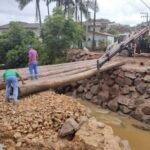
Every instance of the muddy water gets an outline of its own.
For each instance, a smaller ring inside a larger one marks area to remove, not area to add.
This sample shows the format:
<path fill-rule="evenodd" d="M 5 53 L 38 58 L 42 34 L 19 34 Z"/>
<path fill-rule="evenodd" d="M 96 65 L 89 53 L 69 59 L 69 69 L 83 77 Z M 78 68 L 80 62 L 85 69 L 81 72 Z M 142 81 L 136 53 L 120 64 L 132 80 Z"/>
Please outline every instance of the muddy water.
<path fill-rule="evenodd" d="M 92 115 L 99 121 L 101 121 L 109 125 L 113 128 L 114 134 L 120 137 L 124 140 L 128 140 L 129 143 L 132 149 L 133 150 L 150 150 L 150 131 L 145 131 L 141 129 L 134 127 L 133 125 L 143 126 L 147 126 L 146 124 L 140 123 L 140 122 L 129 117 L 124 115 L 111 112 L 109 110 L 105 110 L 101 108 L 98 106 L 94 105 L 89 102 L 85 100 L 80 100 L 79 98 L 79 102 L 84 105 L 91 110 Z"/>

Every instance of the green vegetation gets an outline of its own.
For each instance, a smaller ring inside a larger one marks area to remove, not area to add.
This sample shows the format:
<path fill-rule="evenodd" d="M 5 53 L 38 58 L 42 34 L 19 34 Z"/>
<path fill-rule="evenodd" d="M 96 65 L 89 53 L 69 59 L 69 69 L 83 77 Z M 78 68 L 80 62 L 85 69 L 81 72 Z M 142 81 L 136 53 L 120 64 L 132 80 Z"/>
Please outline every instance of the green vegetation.
<path fill-rule="evenodd" d="M 9 25 L 9 27 L 8 31 L 7 31 L 0 36 L 0 63 L 6 64 L 6 67 L 10 68 L 19 67 L 25 67 L 27 64 L 27 46 L 29 43 L 33 45 L 33 47 L 37 48 L 37 50 L 42 50 L 41 46 L 42 48 L 43 46 L 41 42 L 37 39 L 32 31 L 28 31 L 23 28 L 20 24 L 15 22 L 11 22 Z M 41 53 L 40 51 L 39 53 Z M 39 48 L 41 49 L 38 49 Z"/>
<path fill-rule="evenodd" d="M 72 46 L 78 45 L 79 41 L 83 40 L 82 39 L 82 35 L 83 31 L 79 24 L 76 23 L 70 18 L 66 20 L 64 16 L 64 14 L 60 8 L 55 8 L 53 14 L 54 12 L 53 16 L 50 16 L 45 19 L 45 23 L 44 23 L 42 31 L 43 31 L 43 37 L 44 37 L 43 41 L 46 46 L 48 58 L 49 63 L 55 63 L 56 60 L 60 59 L 65 58 L 66 52 L 67 52 L 66 50 L 70 48 Z"/>
<path fill-rule="evenodd" d="M 125 32 L 130 33 L 131 31 L 131 27 L 127 25 L 122 25 L 118 24 L 120 25 L 115 25 L 111 27 L 108 31 L 108 33 L 115 35 L 123 33 L 127 33 Z"/>
<path fill-rule="evenodd" d="M 53 14 L 53 15 L 47 17 L 44 22 L 41 29 L 42 29 L 42 40 L 37 38 L 34 33 L 23 28 L 19 23 L 15 22 L 11 22 L 9 25 L 9 29 L 0 36 L 0 64 L 6 64 L 6 67 L 9 68 L 23 67 L 27 66 L 28 62 L 28 54 L 27 45 L 30 44 L 38 51 L 39 57 L 39 65 L 64 62 L 67 50 L 68 49 L 72 46 L 75 46 L 82 41 L 83 30 L 80 25 L 74 22 L 72 18 L 65 19 L 65 17 L 63 11 L 59 8 L 55 8 Z"/>
<path fill-rule="evenodd" d="M 108 45 L 112 43 L 108 40 L 105 41 L 104 39 L 101 43 L 100 41 L 99 47 L 96 49 L 99 51 L 105 51 Z"/>

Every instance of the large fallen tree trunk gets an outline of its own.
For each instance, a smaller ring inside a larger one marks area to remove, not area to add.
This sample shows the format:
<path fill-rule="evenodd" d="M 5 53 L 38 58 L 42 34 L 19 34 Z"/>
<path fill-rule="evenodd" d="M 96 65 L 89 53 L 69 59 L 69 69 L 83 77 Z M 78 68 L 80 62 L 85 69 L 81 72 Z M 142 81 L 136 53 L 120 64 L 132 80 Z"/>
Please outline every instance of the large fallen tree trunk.
<path fill-rule="evenodd" d="M 40 78 L 40 82 L 49 80 L 55 78 L 62 78 L 70 75 L 74 75 L 79 73 L 91 70 L 91 69 L 95 69 L 97 67 L 93 66 L 89 66 L 91 67 L 80 68 L 76 70 L 71 70 L 67 72 L 62 72 L 58 74 L 53 74 L 49 76 L 46 76 L 42 78 Z M 30 81 L 32 80 L 27 80 L 26 83 L 29 84 L 31 83 L 34 84 L 34 82 L 37 82 L 37 80 L 34 80 Z"/>
<path fill-rule="evenodd" d="M 53 76 L 51 75 L 55 76 L 63 73 L 74 71 L 78 72 L 79 71 L 83 69 L 84 70 L 90 69 L 92 67 L 96 66 L 96 63 L 94 62 L 88 62 L 85 64 L 79 64 L 81 63 L 73 65 L 71 63 L 71 66 L 62 66 L 61 68 L 57 67 L 55 67 L 55 69 L 48 71 L 43 72 L 38 76 L 40 77 Z M 4 88 L 5 86 L 5 85 L 2 81 L 1 79 L 0 84 L 0 90 Z M 28 80 L 29 78 L 28 79 L 28 74 L 25 74 L 22 76 L 24 80 Z"/>
<path fill-rule="evenodd" d="M 39 66 L 38 68 L 40 73 L 41 72 L 49 70 L 53 70 L 57 68 L 70 67 L 68 66 L 72 67 L 70 66 L 75 66 L 80 64 L 84 65 L 94 63 L 96 62 L 96 59 L 92 59 L 94 60 L 89 60 L 74 62 L 65 63 L 59 64 L 55 64 L 49 65 Z M 29 73 L 28 68 L 18 68 L 20 69 L 16 69 L 19 73 L 23 73 L 28 74 Z M 0 76 L 2 76 L 2 75 L 5 70 L 0 70 Z"/>
<path fill-rule="evenodd" d="M 73 82 L 87 78 L 88 78 L 96 74 L 97 70 L 95 67 L 94 69 L 90 69 L 90 70 L 75 74 L 65 76 L 67 75 L 64 74 L 63 76 L 59 77 L 55 77 L 51 78 L 50 76 L 50 78 L 46 77 L 45 80 L 40 80 L 42 81 L 38 80 L 37 82 L 31 82 L 25 85 L 20 85 L 19 95 L 22 96 L 24 96 L 38 92 L 50 89 L 51 88 L 62 86 L 66 85 Z M 107 65 L 102 67 L 99 71 L 101 72 L 109 70 L 120 66 L 126 64 L 123 62 L 114 62 L 116 63 L 107 64 Z"/>

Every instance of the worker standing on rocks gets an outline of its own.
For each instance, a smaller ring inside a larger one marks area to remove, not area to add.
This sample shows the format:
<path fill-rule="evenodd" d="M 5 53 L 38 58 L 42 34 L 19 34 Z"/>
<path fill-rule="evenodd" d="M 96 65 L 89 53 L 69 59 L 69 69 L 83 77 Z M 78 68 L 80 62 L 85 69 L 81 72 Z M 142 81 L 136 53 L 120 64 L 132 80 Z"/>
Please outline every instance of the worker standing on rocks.
<path fill-rule="evenodd" d="M 18 99 L 18 79 L 19 77 L 22 82 L 22 84 L 26 84 L 25 83 L 23 79 L 17 71 L 15 70 L 7 69 L 9 70 L 6 70 L 3 74 L 3 78 L 5 83 L 6 81 L 6 102 L 9 102 L 10 93 L 11 85 L 13 88 L 13 98 L 14 102 L 12 103 L 16 104 Z"/>
<path fill-rule="evenodd" d="M 38 60 L 38 54 L 36 50 L 32 48 L 32 45 L 28 45 L 28 51 L 29 49 L 28 54 L 29 62 L 28 63 L 29 67 L 30 79 L 32 80 L 35 79 L 33 78 L 38 79 L 38 72 L 37 68 Z"/>

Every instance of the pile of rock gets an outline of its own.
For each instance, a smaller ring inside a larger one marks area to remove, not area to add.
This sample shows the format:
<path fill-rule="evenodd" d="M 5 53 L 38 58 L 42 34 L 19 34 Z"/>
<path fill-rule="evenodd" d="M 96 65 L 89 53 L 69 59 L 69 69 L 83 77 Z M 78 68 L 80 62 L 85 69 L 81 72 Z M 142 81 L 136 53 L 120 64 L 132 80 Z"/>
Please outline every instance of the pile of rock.
<path fill-rule="evenodd" d="M 62 95 L 58 95 L 53 92 L 45 92 L 27 97 L 20 100 L 18 104 L 14 106 L 10 103 L 4 102 L 4 92 L 0 91 L 0 144 L 4 144 L 5 148 L 8 150 L 16 150 L 14 149 L 22 150 L 27 149 L 32 150 L 43 149 L 62 150 L 64 149 L 69 150 L 84 149 L 89 150 L 106 149 L 110 149 L 121 150 L 119 144 L 122 140 L 116 141 L 113 135 L 112 129 L 106 125 L 102 123 L 98 123 L 95 119 L 90 119 L 90 115 L 86 108 L 71 98 L 67 96 Z M 61 138 L 59 137 L 68 137 L 66 138 Z"/>
<path fill-rule="evenodd" d="M 149 69 L 144 66 L 128 65 L 124 65 L 126 66 L 123 66 L 118 69 L 109 71 L 102 73 L 98 76 L 94 76 L 91 78 L 85 80 L 79 81 L 68 86 L 64 87 L 64 93 L 67 93 L 75 96 L 79 96 L 92 102 L 98 105 L 100 105 L 104 108 L 108 108 L 113 111 L 121 111 L 122 113 L 130 115 L 135 118 L 141 121 L 143 121 L 149 124 L 150 124 L 150 76 Z"/>
<path fill-rule="evenodd" d="M 60 96 L 57 95 L 53 92 L 46 92 L 24 98 L 23 100 L 20 100 L 18 105 L 14 106 L 10 103 L 5 103 L 4 100 L 4 96 L 0 101 L 0 136 L 1 142 L 7 143 L 6 137 L 8 139 L 13 139 L 17 147 L 35 146 L 39 144 L 46 143 L 42 141 L 45 141 L 49 140 L 54 141 L 57 139 L 57 133 L 62 126 L 66 119 L 71 117 L 78 122 L 79 122 L 80 116 L 85 116 L 89 117 L 89 115 L 84 107 L 70 98 L 69 97 L 60 95 Z"/>
<path fill-rule="evenodd" d="M 68 51 L 67 56 L 67 62 L 72 62 L 79 61 L 88 60 L 95 59 L 99 58 L 102 54 L 102 53 L 91 52 L 87 49 L 72 49 Z"/>

